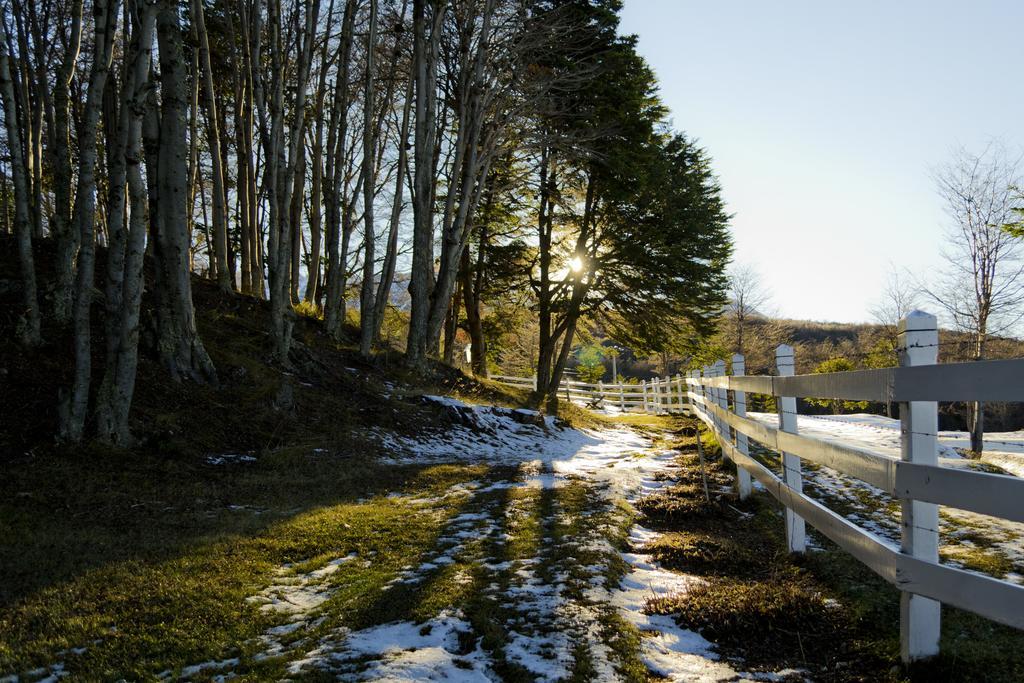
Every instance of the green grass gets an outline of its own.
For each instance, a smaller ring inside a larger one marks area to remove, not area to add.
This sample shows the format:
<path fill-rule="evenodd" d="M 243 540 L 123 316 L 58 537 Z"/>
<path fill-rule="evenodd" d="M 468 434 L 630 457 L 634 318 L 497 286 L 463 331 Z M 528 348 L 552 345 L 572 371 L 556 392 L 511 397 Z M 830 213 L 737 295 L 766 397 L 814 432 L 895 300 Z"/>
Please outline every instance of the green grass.
<path fill-rule="evenodd" d="M 244 600 L 270 582 L 273 570 L 284 563 L 305 562 L 308 569 L 353 552 L 373 559 L 371 571 L 348 565 L 331 579 L 347 584 L 334 598 L 347 622 L 358 623 L 388 610 L 374 601 L 381 585 L 433 543 L 447 517 L 456 512 L 459 499 L 445 500 L 430 511 L 399 498 L 376 495 L 395 491 L 435 496 L 457 483 L 489 476 L 483 466 L 384 467 L 352 454 L 320 454 L 294 449 L 264 455 L 254 465 L 204 466 L 130 454 L 84 454 L 79 460 L 43 459 L 11 470 L 0 486 L 0 563 L 4 574 L 0 586 L 0 672 L 19 672 L 65 660 L 69 671 L 86 678 L 144 678 L 162 670 L 233 654 L 229 645 L 252 639 L 275 620 Z M 59 656 L 61 649 L 86 647 L 84 654 Z"/>
<path fill-rule="evenodd" d="M 590 605 L 584 590 L 593 576 L 582 567 L 601 566 L 606 586 L 612 587 L 627 569 L 617 551 L 624 549 L 632 512 L 580 479 L 559 487 L 497 487 L 487 492 L 444 495 L 455 483 L 511 481 L 524 475 L 516 469 L 476 465 L 378 466 L 369 455 L 295 448 L 261 454 L 256 463 L 220 466 L 134 454 L 90 454 L 76 461 L 48 457 L 14 471 L 0 486 L 2 613 L 0 620 L 0 673 L 20 673 L 60 663 L 76 678 L 143 680 L 201 662 L 240 658 L 230 669 L 244 681 L 287 677 L 289 661 L 325 638 L 335 641 L 338 628 L 360 629 L 396 620 L 426 621 L 449 609 L 459 610 L 474 628 L 470 651 L 479 637 L 504 680 L 533 680 L 528 671 L 505 658 L 509 619 L 520 614 L 505 594 L 519 568 L 530 567 L 543 581 L 564 581 L 566 599 Z M 248 600 L 273 584 L 307 574 L 354 552 L 357 559 L 344 563 L 323 583 L 330 596 L 301 628 L 279 638 L 283 655 L 263 659 L 263 633 L 293 619 Z M 593 604 L 602 641 L 611 649 L 614 665 L 627 680 L 645 680 L 646 671 L 638 656 L 639 634 L 607 605 Z M 464 513 L 486 513 L 497 533 L 468 535 L 451 555 L 453 562 L 419 574 L 419 582 L 392 583 L 406 567 L 416 567 L 450 546 L 451 520 Z M 593 652 L 583 645 L 574 651 L 573 677 L 587 681 L 594 670 Z M 611 538 L 615 552 L 580 546 L 580 538 Z M 299 673 L 302 680 L 317 680 L 326 673 L 313 668 Z M 483 561 L 512 564 L 498 572 L 482 566 Z M 538 624 L 538 636 L 561 626 Z"/>

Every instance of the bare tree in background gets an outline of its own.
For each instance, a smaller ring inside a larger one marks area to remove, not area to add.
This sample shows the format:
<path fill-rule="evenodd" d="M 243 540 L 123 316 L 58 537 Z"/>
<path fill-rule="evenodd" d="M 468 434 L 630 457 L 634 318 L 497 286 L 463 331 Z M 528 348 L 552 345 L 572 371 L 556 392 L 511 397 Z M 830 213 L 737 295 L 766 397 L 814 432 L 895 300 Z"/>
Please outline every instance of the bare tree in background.
<path fill-rule="evenodd" d="M 933 285 L 923 292 L 943 310 L 956 328 L 973 336 L 973 360 L 984 359 L 988 336 L 1006 331 L 1019 322 L 1024 312 L 1024 266 L 1020 244 L 1004 227 L 1013 219 L 1014 186 L 1019 185 L 1021 158 L 1009 154 L 999 143 L 991 143 L 979 155 L 962 148 L 955 151 L 951 160 L 934 173 L 939 194 L 944 203 L 950 222 L 942 255 L 947 265 Z M 972 451 L 981 453 L 983 446 L 984 419 L 982 403 L 974 402 L 969 407 L 968 423 Z"/>
<path fill-rule="evenodd" d="M 873 319 L 880 325 L 895 330 L 900 320 L 917 307 L 921 292 L 918 286 L 912 279 L 893 268 L 890 272 L 880 297 L 870 310 Z"/>
<path fill-rule="evenodd" d="M 771 292 L 765 287 L 757 270 L 751 264 L 739 264 L 733 266 L 729 274 L 729 292 L 730 302 L 727 309 L 726 318 L 734 328 L 733 341 L 734 353 L 744 354 L 744 335 L 747 324 L 752 316 L 763 313 L 762 309 L 770 302 Z"/>
<path fill-rule="evenodd" d="M 891 266 L 889 274 L 880 297 L 870 310 L 872 317 L 882 328 L 882 337 L 875 347 L 878 352 L 877 364 L 885 366 L 898 364 L 897 352 L 898 344 L 898 324 L 909 312 L 917 308 L 921 293 L 920 287 L 907 275 L 903 275 Z M 893 402 L 886 402 L 886 414 L 890 417 L 894 417 Z"/>

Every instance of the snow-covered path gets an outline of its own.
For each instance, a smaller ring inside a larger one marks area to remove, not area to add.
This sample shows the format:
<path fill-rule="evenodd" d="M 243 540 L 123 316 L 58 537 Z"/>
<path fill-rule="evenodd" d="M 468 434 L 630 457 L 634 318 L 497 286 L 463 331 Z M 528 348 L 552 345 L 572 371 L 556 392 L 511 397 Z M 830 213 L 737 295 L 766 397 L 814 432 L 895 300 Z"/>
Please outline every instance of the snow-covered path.
<path fill-rule="evenodd" d="M 383 592 L 404 591 L 422 603 L 435 594 L 459 594 L 428 615 L 419 608 L 406 620 L 376 623 L 357 631 L 340 624 L 325 631 L 323 608 L 349 571 L 372 566 L 374 558 L 342 556 L 311 572 L 297 574 L 292 567 L 282 567 L 274 584 L 249 600 L 279 617 L 280 622 L 247 648 L 258 650 L 253 659 L 280 658 L 293 678 L 328 676 L 340 680 L 420 681 L 424 680 L 481 681 L 511 678 L 557 681 L 574 677 L 585 680 L 643 680 L 651 673 L 670 681 L 780 680 L 778 672 L 743 673 L 720 659 L 709 642 L 696 633 L 678 627 L 671 617 L 645 614 L 647 600 L 684 592 L 704 579 L 659 568 L 643 548 L 660 535 L 635 524 L 634 502 L 672 482 L 676 452 L 657 448 L 648 437 L 626 428 L 587 432 L 566 428 L 521 411 L 467 406 L 445 399 L 433 399 L 453 411 L 465 426 L 414 439 L 380 434 L 396 462 L 477 462 L 500 465 L 515 474 L 501 479 L 458 484 L 438 499 L 408 499 L 428 515 L 441 502 L 458 501 L 458 513 L 444 520 L 434 546 L 384 584 Z M 230 677 L 238 660 L 197 664 L 192 671 Z"/>

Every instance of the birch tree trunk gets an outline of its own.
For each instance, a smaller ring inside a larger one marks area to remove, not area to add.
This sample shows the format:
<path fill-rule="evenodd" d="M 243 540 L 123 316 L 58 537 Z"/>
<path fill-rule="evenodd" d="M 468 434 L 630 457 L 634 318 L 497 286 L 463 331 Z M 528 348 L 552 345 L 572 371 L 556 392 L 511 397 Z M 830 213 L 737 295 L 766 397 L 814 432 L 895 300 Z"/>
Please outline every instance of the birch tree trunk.
<path fill-rule="evenodd" d="M 129 47 L 119 126 L 121 152 L 124 156 L 122 167 L 130 198 L 127 234 L 119 241 L 121 272 L 116 272 L 108 268 L 108 349 L 103 379 L 96 400 L 96 420 L 97 438 L 123 446 L 130 445 L 129 415 L 134 392 L 138 355 L 139 323 L 143 286 L 143 267 L 146 238 L 147 195 L 141 171 L 142 139 L 141 130 L 143 113 L 146 107 L 145 94 L 151 62 L 152 44 L 156 13 L 156 5 L 146 2 L 133 30 L 133 38 Z M 138 14 L 133 0 L 129 0 L 132 16 Z M 119 302 L 115 310 L 109 303 L 114 298 Z M 122 189 L 120 201 L 124 201 Z M 115 248 L 112 239 L 111 252 Z"/>
<path fill-rule="evenodd" d="M 104 0 L 96 0 L 94 4 L 94 33 L 92 62 L 83 120 L 79 138 L 79 171 L 72 220 L 79 235 L 79 247 L 73 319 L 75 364 L 72 389 L 62 400 L 60 408 L 60 431 L 63 438 L 72 441 L 81 440 L 84 431 L 91 381 L 91 306 L 94 287 L 96 195 L 97 133 L 106 83 L 111 63 L 120 3 L 116 0 L 109 3 Z"/>
<path fill-rule="evenodd" d="M 397 262 L 399 229 L 403 205 L 403 195 L 408 165 L 408 142 L 412 106 L 414 81 L 410 78 L 407 86 L 398 141 L 398 157 L 393 200 L 389 225 L 388 242 L 374 306 L 374 341 L 378 340 L 389 300 Z"/>
<path fill-rule="evenodd" d="M 356 0 L 346 0 L 338 58 L 338 74 L 336 78 L 334 98 L 328 132 L 325 215 L 327 222 L 327 270 L 324 306 L 325 324 L 328 334 L 336 340 L 340 339 L 344 320 L 345 256 L 339 254 L 339 240 L 342 236 L 343 188 L 346 179 L 344 155 L 348 128 L 349 82 L 349 71 L 356 7 Z"/>
<path fill-rule="evenodd" d="M 173 0 L 160 0 L 156 20 L 161 80 L 161 105 L 156 169 L 158 196 L 155 220 L 151 221 L 155 229 L 155 254 L 157 265 L 157 292 L 158 351 L 162 363 L 176 382 L 186 379 L 202 382 L 217 382 L 216 371 L 203 345 L 196 328 L 188 260 L 190 237 L 187 230 L 187 133 L 186 106 L 188 94 L 187 75 L 177 3 Z"/>
<path fill-rule="evenodd" d="M 8 50 L 8 38 L 4 24 L 0 20 L 0 96 L 3 102 L 8 145 L 11 158 L 11 172 L 14 189 L 15 218 L 14 223 L 23 282 L 24 313 L 20 333 L 22 343 L 33 347 L 41 342 L 40 316 L 34 260 L 32 248 L 32 230 L 29 206 L 29 188 L 22 156 L 22 143 L 16 113 L 16 106 Z"/>
<path fill-rule="evenodd" d="M 321 47 L 317 86 L 314 96 L 313 115 L 315 126 L 312 133 L 311 150 L 312 160 L 309 218 L 310 240 L 310 255 L 307 276 L 307 283 L 303 298 L 308 303 L 318 302 L 322 296 L 321 277 L 321 253 L 323 248 L 322 225 L 324 154 L 325 101 L 327 92 L 328 50 L 329 40 L 324 40 Z M 334 0 L 330 0 L 326 16 L 325 34 L 330 35 L 333 26 Z"/>
<path fill-rule="evenodd" d="M 276 156 L 274 182 L 268 185 L 278 192 L 277 201 L 271 206 L 275 213 L 270 222 L 272 268 L 270 289 L 272 332 L 275 350 L 274 355 L 280 363 L 287 365 L 294 314 L 290 305 L 290 284 L 292 228 L 289 209 L 294 182 L 299 165 L 304 138 L 305 104 L 315 33 L 316 20 L 319 14 L 319 0 L 314 0 L 305 10 L 305 27 L 296 36 L 299 52 L 293 86 L 296 92 L 286 146 L 284 132 L 284 57 L 280 31 L 280 6 L 278 0 L 273 0 L 270 13 L 271 43 L 271 58 L 273 74 L 272 125 L 272 148 Z"/>
<path fill-rule="evenodd" d="M 221 143 L 218 122 L 216 98 L 210 55 L 209 38 L 205 22 L 205 14 L 201 0 L 191 0 L 192 16 L 196 31 L 199 50 L 199 61 L 202 73 L 202 82 L 203 99 L 207 121 L 207 135 L 211 158 L 213 194 L 212 203 L 213 244 L 216 263 L 217 282 L 222 291 L 229 292 L 234 289 L 228 259 L 227 217 L 224 171 L 222 161 Z"/>
<path fill-rule="evenodd" d="M 369 9 L 370 13 L 366 47 L 366 61 L 363 112 L 363 191 L 364 233 L 363 275 L 360 305 L 361 327 L 360 352 L 365 358 L 370 355 L 374 338 L 374 301 L 375 243 L 374 200 L 376 184 L 376 139 L 374 121 L 374 86 L 375 64 L 374 55 L 377 37 L 377 0 L 369 0 Z"/>
<path fill-rule="evenodd" d="M 409 287 L 411 311 L 406 353 L 407 364 L 414 369 L 422 369 L 426 361 L 428 324 L 430 309 L 430 293 L 434 278 L 433 267 L 433 212 L 435 181 L 434 177 L 436 134 L 437 63 L 443 7 L 439 0 L 414 0 L 413 7 L 414 38 L 413 63 L 416 82 L 414 160 L 414 193 L 413 200 L 414 220 L 412 270 Z"/>

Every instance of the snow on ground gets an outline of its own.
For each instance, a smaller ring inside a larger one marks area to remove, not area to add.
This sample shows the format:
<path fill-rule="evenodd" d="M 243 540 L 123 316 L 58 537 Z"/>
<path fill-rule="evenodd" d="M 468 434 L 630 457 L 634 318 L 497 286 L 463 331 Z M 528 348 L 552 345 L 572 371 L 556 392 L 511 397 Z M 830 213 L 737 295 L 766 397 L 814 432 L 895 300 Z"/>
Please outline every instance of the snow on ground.
<path fill-rule="evenodd" d="M 798 416 L 798 430 L 811 436 L 837 441 L 868 449 L 896 458 L 900 456 L 900 420 L 872 414 L 852 414 L 848 415 L 836 415 Z M 980 461 L 994 465 L 1015 476 L 1024 476 L 1024 431 L 1009 432 L 987 432 L 984 439 L 985 450 Z M 970 465 L 971 461 L 965 461 L 956 449 L 969 449 L 970 442 L 968 433 L 959 431 L 939 431 L 938 436 L 940 461 L 942 465 L 954 467 Z M 777 415 L 751 412 L 750 417 L 772 425 L 777 425 Z"/>
<path fill-rule="evenodd" d="M 720 660 L 710 643 L 694 632 L 679 627 L 670 617 L 644 614 L 644 605 L 652 597 L 684 592 L 702 579 L 659 568 L 642 548 L 659 534 L 632 524 L 631 503 L 669 484 L 676 453 L 655 449 L 650 440 L 631 429 L 573 430 L 529 411 L 465 405 L 447 398 L 427 398 L 449 411 L 460 427 L 418 438 L 377 433 L 397 462 L 482 462 L 516 466 L 519 475 L 504 481 L 461 483 L 437 499 L 406 497 L 429 513 L 432 504 L 453 494 L 467 498 L 459 513 L 445 521 L 438 541 L 413 564 L 402 569 L 381 590 L 408 590 L 445 577 L 446 581 L 476 583 L 473 601 L 483 601 L 491 618 L 501 620 L 503 666 L 520 666 L 540 681 L 559 681 L 572 675 L 582 656 L 597 680 L 617 680 L 622 654 L 611 647 L 619 635 L 616 618 L 644 633 L 637 656 L 655 675 L 674 681 L 776 680 L 793 672 L 745 673 Z M 343 680 L 496 680 L 494 653 L 486 650 L 462 605 L 444 609 L 426 622 L 403 621 L 381 624 L 357 631 L 323 622 L 323 606 L 334 590 L 331 585 L 357 558 L 347 555 L 306 574 L 282 566 L 271 585 L 250 599 L 264 611 L 282 615 L 282 622 L 263 635 L 259 658 L 283 657 L 292 676 L 321 671 Z M 226 662 L 209 662 L 196 671 L 225 671 Z"/>
<path fill-rule="evenodd" d="M 1024 524 L 943 506 L 940 510 L 940 538 L 942 558 L 945 563 L 969 569 L 982 564 L 997 578 L 1024 584 Z M 804 462 L 805 484 L 812 495 L 830 500 L 847 518 L 890 544 L 899 545 L 901 531 L 899 502 L 876 487 L 831 469 Z M 896 459 L 900 457 L 900 420 L 875 415 L 855 414 L 835 416 L 798 416 L 798 431 L 802 434 L 865 449 Z M 1024 466 L 1024 432 L 986 434 L 986 448 L 1004 449 L 1017 448 L 1018 452 L 997 450 L 982 460 L 995 465 L 1000 458 Z M 963 432 L 939 432 L 940 465 L 950 467 L 977 468 L 978 462 L 961 457 L 955 449 L 968 447 L 968 435 Z M 779 425 L 776 414 L 752 413 L 748 416 L 772 427 Z M 1003 467 L 1008 474 L 1016 474 L 1013 467 Z"/>
<path fill-rule="evenodd" d="M 403 681 L 492 681 L 489 659 L 478 643 L 470 652 L 462 653 L 460 643 L 465 634 L 472 634 L 472 629 L 459 612 L 444 612 L 424 623 L 400 622 L 385 624 L 354 632 L 340 630 L 335 633 L 336 641 L 328 639 L 302 659 L 293 661 L 288 672 L 294 675 L 311 666 L 322 666 L 329 661 L 332 674 L 343 680 Z"/>
<path fill-rule="evenodd" d="M 536 557 L 501 563 L 485 557 L 482 566 L 505 575 L 505 580 L 492 583 L 488 591 L 502 593 L 498 601 L 515 616 L 509 619 L 506 659 L 529 670 L 539 680 L 556 681 L 571 675 L 575 645 L 584 644 L 601 681 L 616 678 L 612 653 L 602 638 L 599 618 L 602 612 L 615 611 L 645 634 L 640 655 L 652 672 L 669 680 L 694 681 L 773 680 L 792 672 L 742 674 L 717 658 L 712 645 L 696 633 L 679 627 L 670 617 L 644 614 L 643 607 L 651 597 L 683 592 L 700 579 L 659 568 L 642 552 L 621 552 L 630 569 L 616 585 L 607 586 L 603 574 L 608 563 L 549 565 L 550 555 L 561 554 L 564 561 L 572 561 L 574 552 L 618 553 L 609 540 L 611 524 L 586 527 L 562 548 L 553 549 L 547 536 Z M 558 490 L 574 482 L 583 482 L 598 494 L 603 508 L 612 508 L 615 501 L 632 502 L 666 485 L 673 468 L 674 452 L 656 451 L 649 440 L 630 429 L 608 429 L 597 432 L 568 429 L 549 418 L 542 422 L 527 412 L 490 407 L 468 407 L 448 399 L 433 399 L 457 416 L 463 425 L 429 439 L 403 438 L 382 434 L 378 435 L 399 462 L 468 460 L 518 464 L 535 473 L 507 486 Z M 628 541 L 637 550 L 659 534 L 634 526 Z M 548 581 L 541 575 L 546 565 L 555 575 Z M 487 526 L 487 534 L 505 525 Z M 567 516 L 566 511 L 556 509 L 555 515 Z M 582 586 L 584 598 L 574 597 Z M 505 514 L 518 514 L 512 505 Z M 414 578 L 424 567 L 410 573 Z M 427 566 L 437 562 L 427 557 Z"/>
<path fill-rule="evenodd" d="M 249 601 L 260 605 L 262 611 L 279 612 L 290 615 L 301 615 L 309 612 L 323 603 L 330 597 L 330 590 L 325 587 L 325 579 L 338 570 L 341 565 L 356 558 L 357 554 L 353 553 L 347 556 L 331 560 L 319 569 L 303 574 L 296 574 L 288 564 L 276 570 L 277 580 L 258 595 L 250 597 Z"/>

